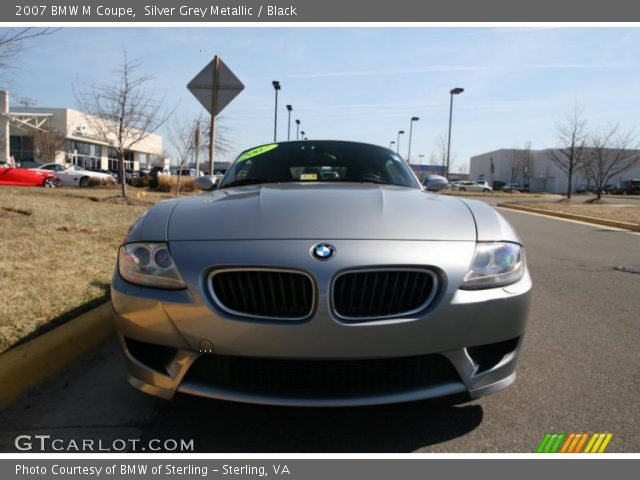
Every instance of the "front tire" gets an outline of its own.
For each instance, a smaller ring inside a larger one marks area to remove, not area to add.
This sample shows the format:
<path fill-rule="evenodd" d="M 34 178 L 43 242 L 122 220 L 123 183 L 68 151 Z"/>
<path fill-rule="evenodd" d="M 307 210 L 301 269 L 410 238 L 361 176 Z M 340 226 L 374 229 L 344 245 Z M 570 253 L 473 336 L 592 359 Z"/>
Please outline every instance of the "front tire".
<path fill-rule="evenodd" d="M 459 188 L 459 191 L 462 192 L 466 192 L 466 188 Z"/>
<path fill-rule="evenodd" d="M 84 187 L 88 187 L 89 181 L 89 177 L 85 177 L 82 177 L 79 182 L 79 187 L 86 188 Z"/>
<path fill-rule="evenodd" d="M 484 189 L 483 190 L 484 193 L 489 193 L 490 191 L 491 190 L 486 188 Z"/>
<path fill-rule="evenodd" d="M 51 178 L 46 178 L 43 185 L 46 188 L 55 188 L 56 186 L 56 184 L 55 179 Z"/>

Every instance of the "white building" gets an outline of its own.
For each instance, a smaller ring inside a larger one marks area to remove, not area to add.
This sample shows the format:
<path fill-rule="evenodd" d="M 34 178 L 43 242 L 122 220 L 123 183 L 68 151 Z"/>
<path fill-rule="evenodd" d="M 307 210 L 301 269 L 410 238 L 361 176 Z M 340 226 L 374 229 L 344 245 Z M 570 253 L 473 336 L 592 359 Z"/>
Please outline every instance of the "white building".
<path fill-rule="evenodd" d="M 514 183 L 527 187 L 533 192 L 566 193 L 568 177 L 552 160 L 553 149 L 537 150 L 513 149 L 500 149 L 471 157 L 469 179 L 474 180 L 483 180 L 492 185 L 496 182 L 501 182 L 505 184 Z M 640 163 L 629 170 L 616 177 L 611 179 L 609 183 L 618 184 L 623 180 L 640 177 Z M 578 171 L 573 174 L 572 186 L 573 192 L 580 185 L 588 184 L 583 172 Z"/>
<path fill-rule="evenodd" d="M 16 162 L 38 161 L 38 153 L 34 147 L 34 133 L 45 129 L 57 132 L 66 139 L 64 148 L 57 153 L 55 159 L 56 163 L 73 163 L 88 169 L 118 170 L 116 151 L 92 131 L 91 118 L 85 113 L 67 108 L 9 108 L 9 94 L 5 91 L 0 91 L 0 162 L 5 161 L 12 155 Z M 162 156 L 162 136 L 151 134 L 136 144 L 125 157 L 125 169 L 139 170 L 141 165 L 147 165 L 150 156 Z"/>

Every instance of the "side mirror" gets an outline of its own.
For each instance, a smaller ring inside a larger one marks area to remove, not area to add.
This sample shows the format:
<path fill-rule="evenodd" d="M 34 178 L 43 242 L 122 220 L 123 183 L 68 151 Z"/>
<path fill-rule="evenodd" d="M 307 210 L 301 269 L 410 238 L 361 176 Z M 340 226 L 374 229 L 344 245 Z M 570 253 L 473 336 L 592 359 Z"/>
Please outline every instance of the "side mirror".
<path fill-rule="evenodd" d="M 428 191 L 440 191 L 449 188 L 449 187 L 448 183 L 445 183 L 436 181 L 427 182 L 425 186 Z"/>
<path fill-rule="evenodd" d="M 206 175 L 198 177 L 194 180 L 194 186 L 200 190 L 207 191 L 211 191 L 217 189 L 217 177 L 210 175 Z"/>

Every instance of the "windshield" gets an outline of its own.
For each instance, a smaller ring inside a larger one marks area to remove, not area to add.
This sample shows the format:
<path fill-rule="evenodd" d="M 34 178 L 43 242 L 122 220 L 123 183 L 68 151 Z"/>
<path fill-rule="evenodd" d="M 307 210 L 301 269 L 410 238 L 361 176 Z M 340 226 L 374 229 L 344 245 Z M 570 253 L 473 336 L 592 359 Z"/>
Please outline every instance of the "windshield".
<path fill-rule="evenodd" d="M 219 188 L 227 188 L 236 186 L 266 183 L 304 182 L 315 183 L 319 182 L 328 183 L 343 182 L 370 183 L 403 186 L 413 188 L 420 188 L 408 166 L 401 158 L 389 149 L 373 145 L 338 141 L 297 141 L 280 144 L 270 144 L 245 151 L 235 161 L 229 169 Z"/>

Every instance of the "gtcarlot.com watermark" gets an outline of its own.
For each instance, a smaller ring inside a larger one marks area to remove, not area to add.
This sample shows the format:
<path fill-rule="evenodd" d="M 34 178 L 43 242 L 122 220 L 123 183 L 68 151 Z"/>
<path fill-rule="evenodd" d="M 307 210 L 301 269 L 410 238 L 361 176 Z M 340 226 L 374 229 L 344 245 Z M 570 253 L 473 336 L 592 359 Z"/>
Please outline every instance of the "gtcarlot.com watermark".
<path fill-rule="evenodd" d="M 14 445 L 17 450 L 27 452 L 145 452 L 194 452 L 194 439 L 151 439 L 143 441 L 138 438 L 119 438 L 107 440 L 86 438 L 80 439 L 57 438 L 47 434 L 23 434 L 15 437 Z"/>

